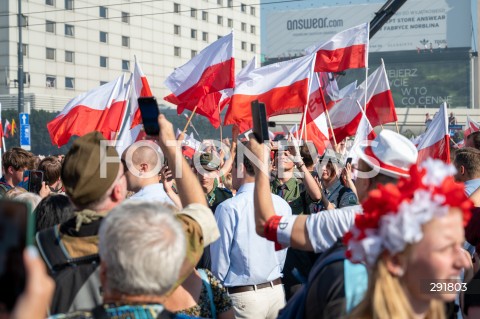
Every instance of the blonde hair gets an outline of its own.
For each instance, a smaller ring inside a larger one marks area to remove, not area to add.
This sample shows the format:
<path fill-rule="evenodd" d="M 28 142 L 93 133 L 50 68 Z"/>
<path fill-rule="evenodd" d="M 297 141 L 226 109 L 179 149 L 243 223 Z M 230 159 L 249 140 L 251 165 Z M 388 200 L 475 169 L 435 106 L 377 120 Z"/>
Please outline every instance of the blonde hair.
<path fill-rule="evenodd" d="M 388 270 L 384 258 L 380 257 L 377 262 L 370 275 L 369 286 L 365 294 L 363 301 L 349 314 L 347 318 L 354 319 L 398 319 L 413 318 L 414 314 L 409 302 L 403 290 L 400 278 L 393 276 Z M 438 300 L 432 300 L 428 311 L 425 318 L 428 319 L 445 319 L 445 310 L 444 303 Z"/>

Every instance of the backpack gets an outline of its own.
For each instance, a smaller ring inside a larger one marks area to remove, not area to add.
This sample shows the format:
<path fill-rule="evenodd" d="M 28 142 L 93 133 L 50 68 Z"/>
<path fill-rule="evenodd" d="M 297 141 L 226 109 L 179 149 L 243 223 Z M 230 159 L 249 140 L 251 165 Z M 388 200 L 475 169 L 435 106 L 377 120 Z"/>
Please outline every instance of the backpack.
<path fill-rule="evenodd" d="M 319 258 L 313 267 L 309 275 L 308 280 L 296 294 L 290 299 L 285 307 L 281 310 L 277 319 L 303 319 L 305 316 L 305 304 L 311 284 L 321 271 L 325 267 L 333 263 L 343 261 L 344 263 L 344 280 L 345 300 L 346 312 L 348 313 L 363 299 L 363 294 L 367 288 L 367 272 L 365 266 L 361 264 L 352 264 L 345 256 L 345 250 L 341 249 L 328 254 L 323 258 Z"/>
<path fill-rule="evenodd" d="M 77 258 L 72 258 L 65 252 L 60 236 L 58 225 L 36 233 L 36 241 L 40 252 L 49 270 L 49 272 L 55 282 L 56 286 L 50 310 L 51 314 L 66 313 L 83 309 L 90 309 L 102 303 L 102 299 L 100 293 L 99 267 L 100 259 L 98 254 L 89 255 Z"/>

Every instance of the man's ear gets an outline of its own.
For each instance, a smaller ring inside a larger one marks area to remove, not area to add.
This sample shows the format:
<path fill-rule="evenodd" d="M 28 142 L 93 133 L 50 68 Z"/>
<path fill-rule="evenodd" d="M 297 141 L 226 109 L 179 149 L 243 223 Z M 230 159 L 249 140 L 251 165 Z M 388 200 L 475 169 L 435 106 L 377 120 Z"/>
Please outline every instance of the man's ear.
<path fill-rule="evenodd" d="M 7 172 L 11 175 L 13 175 L 15 170 L 12 166 L 10 166 L 7 168 Z"/>
<path fill-rule="evenodd" d="M 147 173 L 149 169 L 149 165 L 146 163 L 141 163 L 140 166 L 139 171 L 145 173 L 146 171 Z"/>
<path fill-rule="evenodd" d="M 459 168 L 459 172 L 461 175 L 465 175 L 465 168 L 462 164 Z"/>

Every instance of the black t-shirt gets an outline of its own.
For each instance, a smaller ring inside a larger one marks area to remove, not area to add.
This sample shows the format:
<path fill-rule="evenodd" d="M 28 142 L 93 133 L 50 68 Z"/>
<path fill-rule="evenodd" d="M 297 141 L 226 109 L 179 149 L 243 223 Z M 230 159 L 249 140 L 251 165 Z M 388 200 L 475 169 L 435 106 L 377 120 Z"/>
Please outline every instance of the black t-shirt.
<path fill-rule="evenodd" d="M 464 311 L 468 316 L 468 311 L 470 307 L 480 307 L 480 271 L 474 275 L 474 276 L 471 281 L 467 284 L 467 289 L 464 295 Z"/>

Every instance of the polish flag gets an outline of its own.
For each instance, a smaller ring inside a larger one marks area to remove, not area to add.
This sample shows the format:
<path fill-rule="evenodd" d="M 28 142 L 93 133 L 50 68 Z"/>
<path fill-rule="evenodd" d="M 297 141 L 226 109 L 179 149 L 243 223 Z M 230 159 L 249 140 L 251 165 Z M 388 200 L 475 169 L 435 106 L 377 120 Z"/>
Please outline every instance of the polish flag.
<path fill-rule="evenodd" d="M 349 136 L 355 135 L 362 116 L 357 104 L 359 103 L 364 106 L 366 94 L 367 105 L 365 107 L 367 117 L 373 127 L 380 125 L 397 121 L 397 117 L 393 100 L 389 84 L 384 65 L 383 64 L 369 76 L 367 81 L 368 85 L 367 91 L 365 94 L 365 82 L 360 85 L 351 95 L 345 97 L 339 102 L 329 109 L 329 115 L 334 129 L 334 133 L 337 141 L 340 141 Z"/>
<path fill-rule="evenodd" d="M 295 113 L 301 113 L 308 102 L 309 80 L 312 76 L 313 66 L 315 55 L 309 55 L 304 57 L 277 63 L 258 68 L 248 73 L 243 82 L 236 86 L 231 102 L 225 118 L 224 125 L 236 124 L 239 128 L 240 132 L 244 132 L 252 127 L 251 102 L 257 100 L 260 102 L 265 103 L 268 116 Z"/>
<path fill-rule="evenodd" d="M 422 139 L 417 146 L 418 152 L 418 164 L 429 158 L 440 159 L 447 163 L 450 163 L 450 139 L 448 127 L 448 119 L 447 104 L 444 102 L 440 107 L 439 111 L 430 124 Z"/>
<path fill-rule="evenodd" d="M 466 128 L 464 134 L 464 140 L 472 133 L 478 131 L 480 131 L 480 124 L 471 119 L 469 115 L 467 115 L 467 119 Z"/>
<path fill-rule="evenodd" d="M 315 73 L 313 77 L 311 91 L 306 111 L 302 117 L 300 132 L 306 131 L 302 139 L 305 140 L 309 140 L 313 142 L 317 150 L 318 154 L 323 154 L 326 148 L 326 144 L 329 140 L 329 135 L 327 122 L 324 103 L 325 101 L 319 79 L 318 74 Z M 305 129 L 303 128 L 305 123 Z"/>
<path fill-rule="evenodd" d="M 137 60 L 135 58 L 135 65 L 132 80 L 132 91 L 130 97 L 130 103 L 128 111 L 127 111 L 125 123 L 122 130 L 120 131 L 120 135 L 117 140 L 116 147 L 118 153 L 122 154 L 125 149 L 136 141 L 141 139 L 140 133 L 142 132 L 142 120 L 140 110 L 138 106 L 138 97 L 144 97 L 153 96 L 149 83 Z"/>
<path fill-rule="evenodd" d="M 8 118 L 5 123 L 4 132 L 3 131 L 4 136 L 8 138 L 9 136 L 10 138 L 11 125 L 9 121 L 8 122 Z"/>
<path fill-rule="evenodd" d="M 72 135 L 82 136 L 90 132 L 95 131 L 101 132 L 106 139 L 112 139 L 120 127 L 128 98 L 125 94 L 129 90 L 125 88 L 129 83 L 123 75 L 113 81 L 108 83 L 80 95 L 70 100 L 59 115 L 47 124 L 52 143 L 60 147 L 68 142 Z"/>
<path fill-rule="evenodd" d="M 366 141 L 370 141 L 375 139 L 376 135 L 371 124 L 366 115 L 359 105 L 357 104 L 361 113 L 362 113 L 361 119 L 356 132 L 353 144 L 351 148 L 348 156 L 352 158 L 352 163 L 358 163 L 358 155 L 356 151 L 360 145 L 364 145 Z"/>
<path fill-rule="evenodd" d="M 228 88 L 233 88 L 235 84 L 234 67 L 233 40 L 233 31 L 230 34 L 219 39 L 204 49 L 197 55 L 181 67 L 176 68 L 174 72 L 166 79 L 165 84 L 171 91 L 173 95 L 179 103 L 186 103 L 192 101 L 197 102 L 205 95 Z"/>
<path fill-rule="evenodd" d="M 233 88 L 228 88 L 218 92 L 214 92 L 201 97 L 199 101 L 192 100 L 184 102 L 181 101 L 172 94 L 171 94 L 164 99 L 176 105 L 177 105 L 177 114 L 182 114 L 185 109 L 193 111 L 197 105 L 196 113 L 205 117 L 208 119 L 214 128 L 218 128 L 221 124 L 221 119 L 220 114 L 225 107 L 229 105 L 233 94 Z M 254 57 L 249 64 L 248 64 L 237 74 L 235 82 L 237 86 L 241 81 L 243 77 L 251 71 L 256 68 L 256 58 Z"/>
<path fill-rule="evenodd" d="M 326 42 L 319 45 L 314 45 L 304 50 L 310 54 L 316 52 L 315 72 L 340 72 L 349 69 L 360 68 L 364 68 L 368 67 L 369 26 L 368 22 L 343 31 L 334 36 Z"/>

